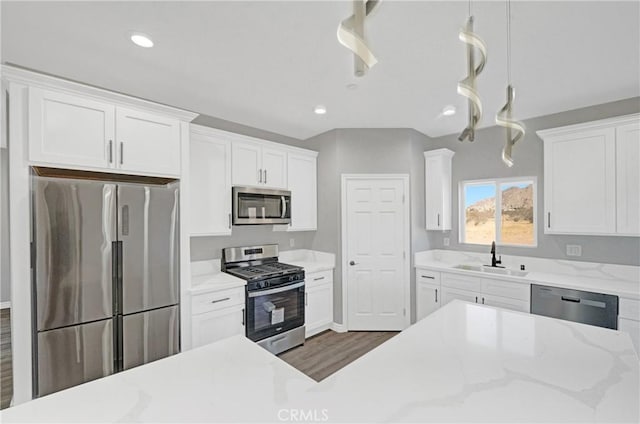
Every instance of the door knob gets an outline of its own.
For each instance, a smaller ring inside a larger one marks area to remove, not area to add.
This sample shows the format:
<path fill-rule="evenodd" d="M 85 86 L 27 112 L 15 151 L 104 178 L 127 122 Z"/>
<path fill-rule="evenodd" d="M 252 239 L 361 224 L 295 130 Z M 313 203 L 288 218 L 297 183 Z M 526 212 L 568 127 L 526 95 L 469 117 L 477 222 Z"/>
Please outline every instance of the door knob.
<path fill-rule="evenodd" d="M 357 264 L 353 261 L 350 261 L 349 264 L 351 266 L 353 266 Z"/>

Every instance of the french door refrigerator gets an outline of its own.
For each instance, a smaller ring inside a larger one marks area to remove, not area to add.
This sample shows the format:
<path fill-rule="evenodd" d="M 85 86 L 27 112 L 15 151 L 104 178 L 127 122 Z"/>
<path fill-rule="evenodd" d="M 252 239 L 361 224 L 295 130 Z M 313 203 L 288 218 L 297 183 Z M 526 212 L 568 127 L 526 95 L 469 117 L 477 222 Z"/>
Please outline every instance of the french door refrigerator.
<path fill-rule="evenodd" d="M 41 396 L 177 353 L 179 349 L 179 220 L 178 183 L 163 185 L 147 185 L 33 176 L 33 210 L 34 358 L 34 396 Z"/>

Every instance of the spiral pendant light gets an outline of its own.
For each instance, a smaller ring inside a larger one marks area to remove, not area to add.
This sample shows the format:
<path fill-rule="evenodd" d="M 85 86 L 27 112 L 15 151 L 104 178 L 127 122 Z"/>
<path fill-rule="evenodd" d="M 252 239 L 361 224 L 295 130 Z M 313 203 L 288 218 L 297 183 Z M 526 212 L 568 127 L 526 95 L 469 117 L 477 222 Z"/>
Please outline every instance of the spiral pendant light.
<path fill-rule="evenodd" d="M 337 38 L 340 43 L 354 54 L 354 74 L 358 77 L 364 76 L 367 70 L 371 68 L 377 63 L 377 59 L 369 48 L 365 40 L 364 31 L 364 26 L 365 18 L 371 14 L 377 7 L 381 0 L 353 0 L 353 14 L 338 25 L 337 34 Z"/>
<path fill-rule="evenodd" d="M 506 128 L 506 138 L 505 145 L 502 150 L 502 161 L 509 167 L 513 166 L 512 151 L 514 144 L 525 136 L 525 128 L 522 123 L 512 118 L 512 108 L 515 97 L 515 91 L 511 83 L 511 34 L 510 23 L 511 17 L 510 0 L 507 0 L 507 72 L 508 76 L 507 93 L 507 102 L 497 114 L 495 118 L 496 124 Z"/>
<path fill-rule="evenodd" d="M 471 13 L 471 3 L 469 0 L 469 16 L 464 28 L 459 33 L 459 39 L 467 45 L 468 76 L 459 82 L 457 88 L 457 92 L 468 99 L 469 118 L 469 122 L 458 138 L 461 142 L 467 139 L 472 142 L 475 137 L 475 131 L 482 117 L 482 104 L 476 88 L 476 78 L 481 73 L 485 66 L 487 58 L 487 50 L 486 45 L 482 39 L 473 32 L 473 25 L 474 19 Z M 476 50 L 480 57 L 476 66 Z"/>

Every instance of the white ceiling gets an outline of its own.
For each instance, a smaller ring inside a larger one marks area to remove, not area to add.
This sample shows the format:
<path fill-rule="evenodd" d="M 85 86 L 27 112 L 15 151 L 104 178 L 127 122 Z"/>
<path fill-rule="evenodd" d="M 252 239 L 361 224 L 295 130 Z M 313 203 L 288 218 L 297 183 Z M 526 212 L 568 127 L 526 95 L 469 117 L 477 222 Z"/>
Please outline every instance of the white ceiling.
<path fill-rule="evenodd" d="M 227 2 L 2 2 L 2 62 L 8 62 L 292 137 L 304 139 L 334 128 L 414 128 L 430 136 L 457 133 L 466 125 L 466 104 L 456 92 L 456 82 L 466 76 L 464 44 L 458 40 L 457 33 L 467 17 L 467 1 L 384 1 L 367 22 L 368 43 L 380 62 L 364 78 L 354 78 L 352 55 L 336 41 L 337 24 L 351 13 L 351 1 Z M 578 1 L 563 2 L 512 1 L 512 75 L 516 90 L 515 117 L 524 119 L 640 95 L 640 2 Z M 472 2 L 477 32 L 487 42 L 489 54 L 487 66 L 479 78 L 479 89 L 485 110 L 482 126 L 493 125 L 495 112 L 504 104 L 506 82 L 505 3 L 501 1 Z M 152 49 L 141 49 L 130 42 L 127 36 L 132 29 L 151 34 L 156 44 Z M 460 112 L 452 118 L 438 117 L 446 104 L 456 105 Z M 311 111 L 316 104 L 327 105 L 328 115 L 318 116 Z M 350 82 L 359 85 L 354 91 L 346 88 Z"/>

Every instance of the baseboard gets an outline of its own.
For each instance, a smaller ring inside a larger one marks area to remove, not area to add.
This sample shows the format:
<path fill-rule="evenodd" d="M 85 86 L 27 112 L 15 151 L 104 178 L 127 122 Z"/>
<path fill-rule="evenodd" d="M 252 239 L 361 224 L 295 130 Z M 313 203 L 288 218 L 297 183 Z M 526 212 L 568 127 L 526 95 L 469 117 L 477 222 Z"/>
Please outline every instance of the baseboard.
<path fill-rule="evenodd" d="M 339 333 L 343 333 L 348 331 L 345 325 L 339 323 L 333 322 L 331 325 L 331 330 L 332 330 Z"/>
<path fill-rule="evenodd" d="M 9 301 L 5 301 L 7 302 L 0 302 L 0 309 L 4 309 L 12 307 L 11 306 L 11 302 Z"/>

